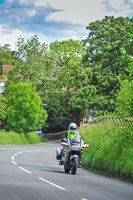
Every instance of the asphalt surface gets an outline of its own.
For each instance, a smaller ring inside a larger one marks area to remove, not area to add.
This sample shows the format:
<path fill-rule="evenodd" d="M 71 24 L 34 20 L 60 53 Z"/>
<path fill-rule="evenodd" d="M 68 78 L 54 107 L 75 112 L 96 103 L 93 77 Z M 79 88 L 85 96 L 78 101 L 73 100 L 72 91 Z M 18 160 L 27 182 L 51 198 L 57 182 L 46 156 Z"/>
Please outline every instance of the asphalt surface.
<path fill-rule="evenodd" d="M 19 146 L 0 146 L 0 200 L 133 200 L 133 184 L 128 183 L 115 179 L 110 178 L 103 176 L 97 175 L 90 172 L 79 167 L 76 175 L 66 174 L 63 167 L 58 165 L 58 161 L 56 159 L 56 148 L 61 146 L 58 142 L 53 142 L 53 143 L 41 145 Z"/>

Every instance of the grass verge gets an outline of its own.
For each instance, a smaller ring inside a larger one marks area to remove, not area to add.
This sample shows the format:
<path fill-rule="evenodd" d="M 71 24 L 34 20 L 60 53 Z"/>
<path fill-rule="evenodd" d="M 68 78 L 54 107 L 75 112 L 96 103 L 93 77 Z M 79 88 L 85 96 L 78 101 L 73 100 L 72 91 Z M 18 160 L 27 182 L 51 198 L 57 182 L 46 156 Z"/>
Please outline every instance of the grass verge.
<path fill-rule="evenodd" d="M 87 143 L 91 146 L 88 149 L 83 151 L 83 155 L 82 158 L 84 167 L 88 169 L 91 169 L 91 171 L 95 171 L 104 174 L 115 177 L 117 177 L 133 182 L 133 128 L 128 128 L 123 126 L 117 125 L 112 122 L 105 122 L 105 123 L 97 125 L 94 126 L 89 128 L 85 128 L 81 130 L 82 135 L 86 143 Z"/>
<path fill-rule="evenodd" d="M 3 130 L 0 130 L 0 145 L 22 145 L 31 144 L 40 143 L 48 141 L 48 139 L 44 137 L 45 138 L 39 138 L 41 137 L 37 134 L 32 132 L 30 132 L 26 134 L 23 133 L 19 134 L 12 131 L 7 132 Z"/>

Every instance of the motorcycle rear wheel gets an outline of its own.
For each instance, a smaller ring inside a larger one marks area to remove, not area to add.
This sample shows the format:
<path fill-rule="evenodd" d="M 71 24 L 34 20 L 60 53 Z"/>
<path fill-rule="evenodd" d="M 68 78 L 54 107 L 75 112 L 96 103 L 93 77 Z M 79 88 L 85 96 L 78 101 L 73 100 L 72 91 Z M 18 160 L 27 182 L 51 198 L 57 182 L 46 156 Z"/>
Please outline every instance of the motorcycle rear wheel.
<path fill-rule="evenodd" d="M 78 164 L 78 159 L 75 157 L 73 160 L 73 164 L 71 168 L 71 172 L 74 176 L 75 175 L 77 170 Z"/>

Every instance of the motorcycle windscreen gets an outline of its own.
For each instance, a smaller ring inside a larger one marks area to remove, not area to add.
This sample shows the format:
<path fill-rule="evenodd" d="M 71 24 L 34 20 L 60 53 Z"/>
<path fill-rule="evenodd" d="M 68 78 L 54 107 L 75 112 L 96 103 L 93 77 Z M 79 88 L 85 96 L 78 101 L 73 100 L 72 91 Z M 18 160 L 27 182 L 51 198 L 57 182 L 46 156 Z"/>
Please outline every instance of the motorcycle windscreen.
<path fill-rule="evenodd" d="M 81 142 L 81 137 L 79 133 L 77 133 L 74 139 L 71 139 L 71 144 L 74 143 L 80 144 Z"/>

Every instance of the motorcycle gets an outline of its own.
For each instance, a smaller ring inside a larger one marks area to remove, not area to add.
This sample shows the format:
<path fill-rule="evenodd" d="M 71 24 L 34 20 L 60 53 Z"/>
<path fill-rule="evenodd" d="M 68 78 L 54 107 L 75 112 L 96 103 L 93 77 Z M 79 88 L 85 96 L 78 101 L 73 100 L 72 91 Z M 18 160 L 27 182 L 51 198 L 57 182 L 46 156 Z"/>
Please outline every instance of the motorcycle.
<path fill-rule="evenodd" d="M 74 139 L 68 139 L 67 142 L 61 142 L 61 144 L 63 148 L 64 149 L 59 149 L 59 147 L 56 151 L 56 159 L 59 160 L 60 160 L 59 163 L 60 165 L 64 165 L 64 170 L 67 174 L 68 173 L 71 171 L 71 174 L 75 175 L 77 171 L 77 167 L 78 167 L 80 163 L 81 151 L 84 149 L 88 148 L 89 146 L 88 144 L 84 144 L 84 142 L 80 135 L 77 135 L 79 136 Z"/>

